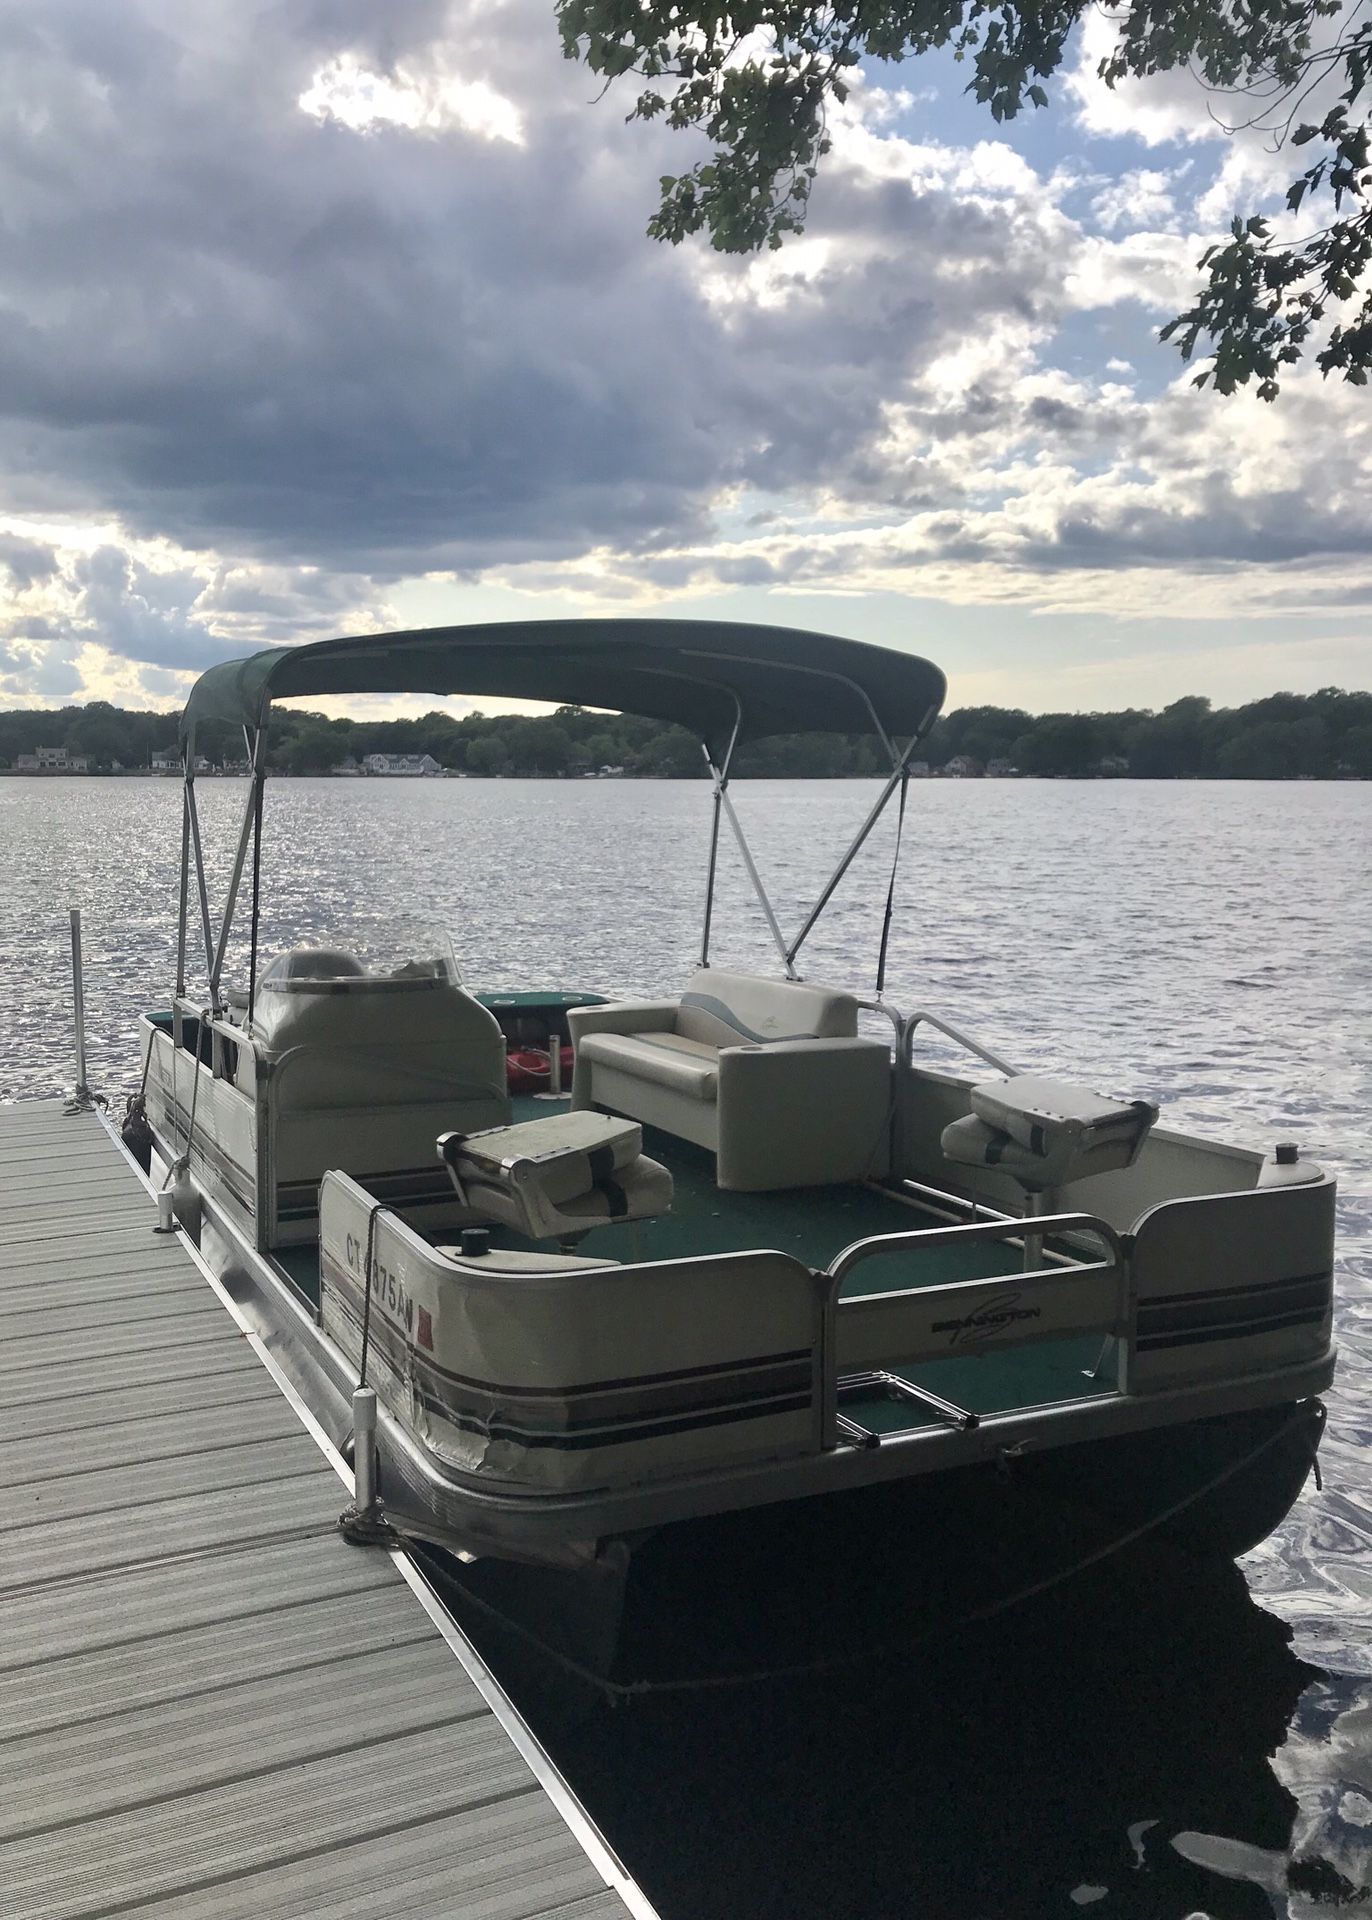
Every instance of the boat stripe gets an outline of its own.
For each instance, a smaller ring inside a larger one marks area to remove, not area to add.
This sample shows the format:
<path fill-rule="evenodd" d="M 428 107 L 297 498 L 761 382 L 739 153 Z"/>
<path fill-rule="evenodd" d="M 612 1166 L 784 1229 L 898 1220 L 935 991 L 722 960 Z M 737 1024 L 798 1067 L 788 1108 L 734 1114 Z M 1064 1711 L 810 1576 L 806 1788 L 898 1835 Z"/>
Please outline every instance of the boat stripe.
<path fill-rule="evenodd" d="M 376 1198 L 382 1197 L 378 1189 L 398 1182 L 431 1181 L 457 1200 L 446 1171 L 441 1164 L 427 1165 L 351 1176 L 368 1188 Z M 319 1179 L 278 1182 L 278 1192 L 296 1197 L 302 1193 L 317 1193 L 320 1183 Z"/>
<path fill-rule="evenodd" d="M 1316 1281 L 1287 1283 L 1259 1294 L 1231 1295 L 1220 1301 L 1209 1295 L 1191 1296 L 1185 1303 L 1163 1307 L 1153 1303 L 1140 1304 L 1138 1316 L 1140 1331 L 1147 1333 L 1181 1330 L 1190 1325 L 1226 1324 L 1305 1308 L 1322 1311 L 1330 1297 L 1328 1285 Z"/>
<path fill-rule="evenodd" d="M 713 1391 L 693 1392 L 690 1398 L 675 1404 L 660 1390 L 636 1396 L 636 1404 L 618 1410 L 583 1403 L 574 1408 L 567 1399 L 559 1413 L 544 1399 L 537 1404 L 544 1409 L 538 1431 L 568 1433 L 588 1430 L 617 1429 L 649 1421 L 659 1422 L 698 1416 L 704 1419 L 722 1416 L 727 1410 L 744 1404 L 759 1405 L 780 1397 L 800 1397 L 803 1404 L 809 1405 L 809 1367 L 787 1369 L 775 1378 L 761 1379 L 737 1376 L 719 1383 Z M 532 1419 L 535 1410 L 515 1394 L 481 1394 L 482 1407 L 470 1390 L 461 1396 L 464 1410 L 484 1428 L 489 1419 L 499 1424 L 517 1411 Z M 413 1357 L 413 1378 L 431 1387 L 448 1385 L 438 1370 L 431 1370 L 417 1353 Z"/>
<path fill-rule="evenodd" d="M 1230 1288 L 1151 1296 L 1140 1308 L 1153 1308 L 1205 1300 L 1220 1301 L 1232 1298 L 1245 1298 L 1290 1286 L 1321 1283 L 1332 1284 L 1332 1269 L 1323 1269 L 1314 1273 L 1253 1282 Z"/>
<path fill-rule="evenodd" d="M 451 1384 L 495 1396 L 533 1400 L 582 1398 L 722 1379 L 748 1374 L 811 1366 L 813 1349 L 801 1348 L 770 1356 L 743 1358 L 686 1369 L 678 1369 L 560 1387 L 529 1387 L 485 1380 L 457 1373 L 415 1349 L 415 1360 Z"/>
<path fill-rule="evenodd" d="M 192 1163 L 197 1157 L 212 1169 L 236 1203 L 249 1218 L 255 1218 L 256 1209 L 252 1191 L 253 1173 L 224 1150 L 221 1144 L 199 1128 L 192 1137 L 190 1148 Z M 163 1093 L 164 1127 L 168 1117 L 172 1123 L 171 1131 L 185 1135 L 189 1122 L 189 1109 L 179 1099 L 175 1104 Z M 159 1151 L 168 1148 L 173 1159 L 182 1151 L 175 1141 L 167 1139 L 165 1135 L 158 1141 Z M 154 1136 L 156 1140 L 159 1115 L 153 1115 Z M 246 1189 L 234 1178 L 235 1174 L 248 1183 Z"/>
<path fill-rule="evenodd" d="M 1183 1332 L 1153 1334 L 1139 1337 L 1135 1345 L 1140 1352 L 1150 1352 L 1175 1347 L 1254 1338 L 1289 1328 L 1321 1325 L 1328 1317 L 1328 1308 L 1314 1311 L 1294 1312 L 1271 1316 L 1265 1319 L 1199 1328 Z"/>
<path fill-rule="evenodd" d="M 471 1380 L 452 1374 L 412 1345 L 393 1322 L 373 1320 L 371 1340 L 389 1364 L 397 1382 L 451 1417 L 461 1414 L 475 1430 L 486 1431 L 491 1420 L 521 1409 L 531 1418 L 535 1402 L 547 1409 L 544 1430 L 570 1435 L 583 1430 L 624 1430 L 640 1428 L 644 1421 L 706 1423 L 737 1418 L 740 1402 L 765 1407 L 781 1396 L 807 1407 L 812 1405 L 813 1353 L 803 1348 L 785 1356 L 628 1380 L 618 1391 L 633 1394 L 633 1402 L 614 1411 L 598 1403 L 609 1397 L 596 1387 L 540 1388 L 529 1394 L 518 1388 Z M 351 1301 L 342 1301 L 355 1332 L 359 1325 Z M 454 1387 L 460 1392 L 449 1399 L 442 1390 Z"/>

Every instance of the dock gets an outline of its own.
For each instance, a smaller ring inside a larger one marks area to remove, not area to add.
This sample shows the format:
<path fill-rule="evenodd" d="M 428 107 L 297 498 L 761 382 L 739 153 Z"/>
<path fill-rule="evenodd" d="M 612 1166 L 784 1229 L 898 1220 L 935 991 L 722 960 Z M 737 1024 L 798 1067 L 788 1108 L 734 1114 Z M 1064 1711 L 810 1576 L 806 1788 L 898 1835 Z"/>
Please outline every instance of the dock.
<path fill-rule="evenodd" d="M 653 1920 L 652 1910 L 472 1647 L 404 1552 L 346 1545 L 335 1528 L 353 1477 L 182 1232 L 159 1236 L 151 1188 L 97 1116 L 44 1100 L 0 1107 L 0 1619 L 0 1915 L 36 1920 L 155 1915 L 164 1920 L 330 1919 Z"/>

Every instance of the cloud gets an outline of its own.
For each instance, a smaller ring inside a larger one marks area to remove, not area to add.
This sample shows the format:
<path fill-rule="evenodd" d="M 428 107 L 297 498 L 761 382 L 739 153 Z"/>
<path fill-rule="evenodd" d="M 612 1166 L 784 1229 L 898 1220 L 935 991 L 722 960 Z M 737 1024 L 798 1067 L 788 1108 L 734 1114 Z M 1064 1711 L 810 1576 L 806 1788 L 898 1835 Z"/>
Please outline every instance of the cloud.
<path fill-rule="evenodd" d="M 21 594 L 51 579 L 59 567 L 55 549 L 47 543 L 0 530 L 0 568 L 4 568 L 13 589 Z"/>
<path fill-rule="evenodd" d="M 556 563 L 608 541 L 634 551 L 706 532 L 719 494 L 735 487 L 787 488 L 868 470 L 888 399 L 963 332 L 1043 307 L 1055 276 L 1048 251 L 1061 223 L 1026 164 L 1002 143 L 979 142 L 955 191 L 959 156 L 943 152 L 903 179 L 855 164 L 836 169 L 816 226 L 816 270 L 781 262 L 782 297 L 769 301 L 754 268 L 720 268 L 699 249 L 656 249 L 642 238 L 659 135 L 587 106 L 584 77 L 493 9 L 407 10 L 378 49 L 360 13 L 302 4 L 206 11 L 196 27 L 166 0 L 98 12 L 75 0 L 50 0 L 41 35 L 28 31 L 24 136 L 8 170 L 12 222 L 25 236 L 0 324 L 0 463 L 25 466 L 29 513 L 108 513 L 129 538 L 262 563 L 365 571 L 379 582 L 433 569 L 472 574 L 515 558 Z M 523 142 L 495 137 L 464 108 L 474 86 L 516 104 Z"/>
<path fill-rule="evenodd" d="M 300 569 L 211 564 L 193 555 L 176 555 L 163 543 L 124 543 L 98 535 L 81 544 L 43 541 L 16 534 L 0 535 L 0 556 L 17 590 L 0 602 L 0 635 L 12 643 L 5 648 L 3 690 L 11 696 L 75 690 L 87 674 L 92 690 L 113 698 L 116 681 L 123 695 L 137 700 L 143 689 L 160 697 L 170 687 L 183 697 L 192 675 L 236 650 L 352 631 L 383 630 L 398 624 L 394 611 L 365 577 Z M 128 677 L 129 661 L 146 670 Z"/>
<path fill-rule="evenodd" d="M 388 125 L 437 132 L 452 126 L 488 139 L 525 144 L 521 117 L 514 104 L 483 81 L 467 81 L 454 72 L 413 75 L 400 70 L 394 76 L 365 69 L 355 57 L 344 55 L 323 66 L 297 102 L 302 110 L 322 120 L 333 119 L 356 132 Z"/>
<path fill-rule="evenodd" d="M 1095 195 L 1090 213 L 1097 224 L 1108 229 L 1143 226 L 1156 228 L 1171 226 L 1177 218 L 1176 189 L 1190 169 L 1188 164 L 1174 170 L 1138 169 L 1125 173 Z"/>
<path fill-rule="evenodd" d="M 1110 87 L 1099 76 L 1099 65 L 1114 50 L 1118 32 L 1107 12 L 1090 10 L 1083 17 L 1075 65 L 1064 72 L 1066 88 L 1081 126 L 1091 134 L 1113 136 L 1128 134 L 1152 147 L 1173 143 L 1204 143 L 1224 139 L 1224 130 L 1219 117 L 1207 110 L 1207 96 L 1198 80 L 1186 66 L 1158 72 L 1143 78 L 1126 77 Z"/>
<path fill-rule="evenodd" d="M 1372 541 L 1369 428 L 1315 381 L 1294 380 L 1279 413 L 1196 395 L 1150 336 L 1194 289 L 1196 260 L 1222 202 L 1253 185 L 1251 147 L 1224 161 L 1184 75 L 1105 98 L 1090 76 L 1103 28 L 1089 23 L 1072 85 L 1080 127 L 1156 145 L 1122 171 L 1065 149 L 1035 163 L 1006 139 L 908 136 L 923 100 L 862 83 L 833 125 L 835 144 L 803 242 L 753 261 L 644 239 L 658 174 L 687 164 L 691 145 L 657 126 L 624 126 L 621 96 L 592 106 L 585 72 L 560 60 L 556 34 L 489 0 L 423 0 L 384 10 L 358 0 L 104 0 L 1 1 L 0 95 L 16 105 L 0 133 L 0 179 L 10 236 L 0 341 L 0 626 L 15 676 L 85 672 L 90 686 L 164 692 L 197 666 L 248 646 L 393 625 L 416 580 L 600 605 L 667 605 L 684 594 L 921 592 L 954 604 L 1156 609 L 1162 571 L 1206 607 L 1262 604 L 1263 580 L 1299 595 L 1319 565 L 1355 578 Z"/>

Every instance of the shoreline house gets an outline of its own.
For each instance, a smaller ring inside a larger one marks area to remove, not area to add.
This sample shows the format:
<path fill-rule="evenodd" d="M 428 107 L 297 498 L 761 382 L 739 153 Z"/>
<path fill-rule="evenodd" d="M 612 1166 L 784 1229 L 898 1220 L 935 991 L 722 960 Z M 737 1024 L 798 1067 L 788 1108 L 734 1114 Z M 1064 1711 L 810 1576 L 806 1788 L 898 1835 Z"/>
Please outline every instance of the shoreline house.
<path fill-rule="evenodd" d="M 398 754 L 377 752 L 364 756 L 363 767 L 367 774 L 382 777 L 441 777 L 442 770 L 437 761 L 429 754 Z"/>
<path fill-rule="evenodd" d="M 175 749 L 153 751 L 150 757 L 150 767 L 153 772 L 161 774 L 180 774 L 182 769 L 181 754 Z"/>
<path fill-rule="evenodd" d="M 88 756 L 70 754 L 65 747 L 50 747 L 40 746 L 31 754 L 20 754 L 16 756 L 15 771 L 21 773 L 66 774 L 88 774 L 90 764 Z"/>

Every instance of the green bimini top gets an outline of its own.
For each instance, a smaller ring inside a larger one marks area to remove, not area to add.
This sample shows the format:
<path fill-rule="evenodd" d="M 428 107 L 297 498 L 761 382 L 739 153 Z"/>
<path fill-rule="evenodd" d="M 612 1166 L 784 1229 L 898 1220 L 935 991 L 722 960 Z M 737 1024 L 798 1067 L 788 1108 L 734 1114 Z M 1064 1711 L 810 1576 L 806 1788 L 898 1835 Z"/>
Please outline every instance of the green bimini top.
<path fill-rule="evenodd" d="M 414 692 L 525 699 L 627 712 L 685 726 L 702 739 L 720 765 L 737 728 L 740 740 L 811 731 L 882 735 L 904 747 L 928 731 L 941 708 L 947 685 L 940 669 L 911 653 L 806 631 L 743 623 L 624 618 L 495 623 L 359 636 L 267 650 L 211 668 L 193 686 L 180 724 L 182 751 L 193 755 L 196 726 L 207 719 L 257 728 L 275 698 L 356 693 Z"/>

